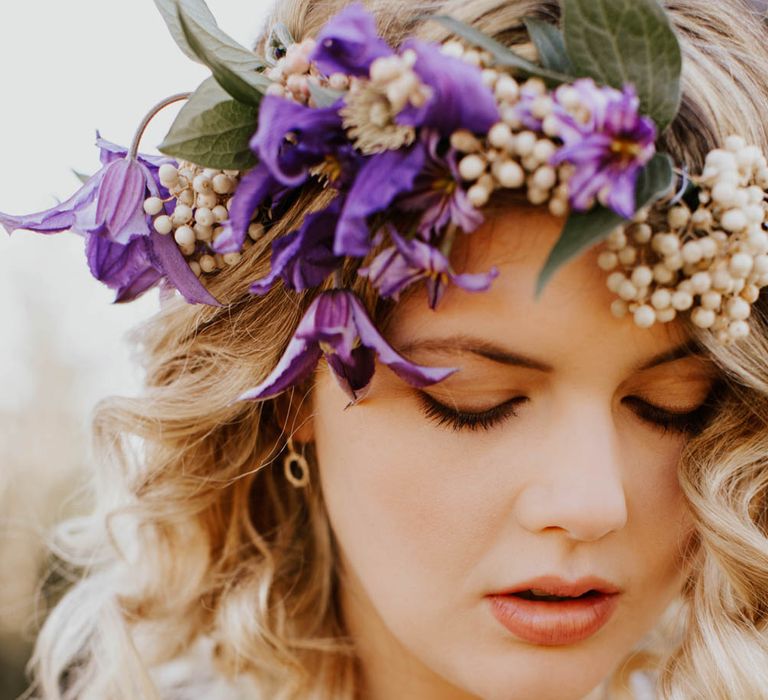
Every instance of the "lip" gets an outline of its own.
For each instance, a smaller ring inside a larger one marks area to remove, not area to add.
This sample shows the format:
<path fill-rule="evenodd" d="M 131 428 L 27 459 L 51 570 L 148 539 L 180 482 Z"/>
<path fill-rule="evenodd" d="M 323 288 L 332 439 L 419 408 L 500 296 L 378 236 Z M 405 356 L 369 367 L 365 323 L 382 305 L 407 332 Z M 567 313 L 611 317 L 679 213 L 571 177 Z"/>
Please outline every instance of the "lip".
<path fill-rule="evenodd" d="M 530 589 L 538 589 L 546 591 L 549 595 L 566 596 L 579 596 L 591 590 L 595 590 L 607 594 L 614 594 L 622 592 L 618 587 L 606 580 L 595 576 L 588 576 L 572 581 L 568 581 L 558 576 L 552 575 L 547 575 L 516 584 L 508 588 L 493 593 L 490 595 L 507 595 L 524 591 Z"/>
<path fill-rule="evenodd" d="M 607 623 L 615 611 L 621 591 L 617 587 L 603 579 L 595 577 L 588 577 L 569 582 L 555 576 L 545 576 L 518 584 L 511 588 L 487 596 L 492 614 L 507 630 L 520 639 L 536 645 L 553 646 L 574 644 L 593 636 Z M 556 596 L 578 596 L 590 591 L 594 592 L 585 598 L 566 601 L 540 601 L 528 600 L 512 595 L 530 589 L 539 589 Z"/>

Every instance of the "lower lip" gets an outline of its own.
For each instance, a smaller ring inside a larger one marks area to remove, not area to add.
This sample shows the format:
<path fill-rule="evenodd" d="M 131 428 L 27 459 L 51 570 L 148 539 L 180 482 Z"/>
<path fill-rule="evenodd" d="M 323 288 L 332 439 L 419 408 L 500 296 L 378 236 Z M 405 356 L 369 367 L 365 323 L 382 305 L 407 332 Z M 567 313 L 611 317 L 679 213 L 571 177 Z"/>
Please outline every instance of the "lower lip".
<path fill-rule="evenodd" d="M 514 635 L 523 640 L 534 644 L 551 646 L 573 644 L 589 638 L 605 625 L 615 610 L 618 600 L 618 594 L 601 594 L 584 598 L 558 602 L 536 601 L 528 600 L 511 595 L 495 595 L 489 596 L 492 612 L 496 619 Z"/>

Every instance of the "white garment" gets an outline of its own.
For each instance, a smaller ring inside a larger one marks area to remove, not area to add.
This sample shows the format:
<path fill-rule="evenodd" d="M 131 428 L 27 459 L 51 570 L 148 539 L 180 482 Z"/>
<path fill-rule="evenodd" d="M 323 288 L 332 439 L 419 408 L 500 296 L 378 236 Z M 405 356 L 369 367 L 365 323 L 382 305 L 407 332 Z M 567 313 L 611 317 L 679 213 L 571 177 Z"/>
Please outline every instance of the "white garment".
<path fill-rule="evenodd" d="M 245 677 L 231 682 L 217 673 L 212 661 L 213 641 L 201 637 L 185 655 L 153 669 L 151 674 L 163 700 L 259 700 L 258 690 Z"/>
<path fill-rule="evenodd" d="M 641 671 L 637 671 L 630 676 L 630 687 L 635 696 L 635 700 L 656 700 L 657 697 L 655 692 L 656 678 L 649 673 Z"/>

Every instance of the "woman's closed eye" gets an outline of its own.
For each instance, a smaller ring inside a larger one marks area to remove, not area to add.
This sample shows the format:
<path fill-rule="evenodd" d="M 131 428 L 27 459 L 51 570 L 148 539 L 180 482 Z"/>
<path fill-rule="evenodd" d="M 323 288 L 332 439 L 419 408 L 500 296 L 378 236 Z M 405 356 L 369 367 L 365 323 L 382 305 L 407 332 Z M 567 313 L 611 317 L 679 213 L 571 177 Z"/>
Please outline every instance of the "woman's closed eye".
<path fill-rule="evenodd" d="M 703 430 L 711 416 L 713 409 L 712 401 L 706 401 L 699 406 L 689 411 L 680 412 L 667 409 L 657 406 L 635 396 L 630 396 L 623 399 L 624 403 L 628 405 L 641 419 L 656 426 L 664 433 L 668 432 L 691 435 L 695 435 Z"/>
<path fill-rule="evenodd" d="M 421 409 L 425 416 L 440 426 L 448 427 L 456 431 L 465 431 L 488 430 L 518 415 L 517 408 L 522 404 L 528 401 L 528 397 L 518 396 L 481 411 L 472 411 L 446 405 L 425 392 L 419 391 L 417 395 L 419 399 Z M 636 396 L 624 397 L 623 402 L 630 407 L 638 417 L 663 432 L 693 435 L 699 432 L 704 428 L 712 413 L 712 403 L 707 401 L 692 410 L 683 412 L 673 411 L 650 403 Z"/>
<path fill-rule="evenodd" d="M 448 427 L 456 431 L 488 430 L 510 418 L 517 416 L 517 407 L 528 400 L 528 397 L 522 396 L 513 398 L 481 411 L 471 411 L 445 405 L 426 392 L 419 391 L 417 394 L 422 412 L 438 425 Z"/>

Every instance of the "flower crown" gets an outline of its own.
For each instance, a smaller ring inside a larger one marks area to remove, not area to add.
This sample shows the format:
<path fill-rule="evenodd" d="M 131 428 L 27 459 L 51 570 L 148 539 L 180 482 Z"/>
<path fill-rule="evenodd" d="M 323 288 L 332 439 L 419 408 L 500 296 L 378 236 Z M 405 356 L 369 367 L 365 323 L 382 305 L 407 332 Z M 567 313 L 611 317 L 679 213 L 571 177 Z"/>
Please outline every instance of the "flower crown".
<path fill-rule="evenodd" d="M 208 66 L 213 74 L 192 94 L 171 97 L 149 112 L 129 150 L 97 138 L 103 166 L 73 197 L 50 210 L 26 216 L 0 215 L 8 232 L 21 228 L 47 233 L 71 230 L 83 235 L 92 275 L 117 291 L 116 301 L 130 301 L 154 286 L 177 290 L 191 303 L 219 304 L 205 285 L 211 276 L 222 274 L 291 207 L 299 190 L 312 181 L 336 192 L 327 208 L 307 214 L 298 228 L 273 240 L 270 274 L 251 283 L 252 294 L 263 294 L 277 284 L 300 292 L 336 280 L 335 288 L 316 295 L 274 371 L 242 399 L 266 399 L 306 379 L 323 355 L 352 402 L 363 398 L 373 375 L 375 356 L 416 387 L 438 382 L 456 370 L 415 365 L 397 353 L 377 330 L 357 295 L 340 287 L 341 267 L 350 260 L 383 297 L 394 299 L 412 283 L 426 282 L 430 307 L 435 308 L 449 283 L 474 292 L 488 289 L 497 273 L 457 274 L 449 262 L 454 242 L 483 224 L 483 208 L 496 190 L 516 190 L 564 221 L 562 232 L 539 275 L 537 294 L 561 265 L 602 240 L 606 244 L 597 261 L 616 297 L 611 309 L 616 316 L 630 314 L 641 328 L 688 313 L 692 322 L 728 344 L 748 335 L 751 307 L 768 281 L 768 236 L 765 223 L 768 162 L 760 150 L 734 135 L 707 156 L 703 173 L 692 175 L 674 166 L 670 156 L 656 151 L 657 136 L 675 119 L 680 103 L 681 51 L 675 34 L 658 0 L 632 0 L 632 13 L 619 12 L 627 0 L 605 0 L 606 12 L 596 12 L 592 0 L 562 0 L 561 28 L 529 17 L 524 24 L 538 51 L 539 63 L 530 62 L 478 30 L 447 16 L 432 16 L 460 38 L 437 44 L 409 38 L 395 49 L 378 35 L 374 18 L 360 3 L 350 4 L 324 26 L 317 37 L 294 42 L 284 25 L 274 27 L 263 60 L 221 32 L 203 0 L 155 0 L 174 38 L 187 56 Z M 187 100 L 159 149 L 167 158 L 139 155 L 138 144 L 147 123 L 160 108 L 181 99 Z"/>

